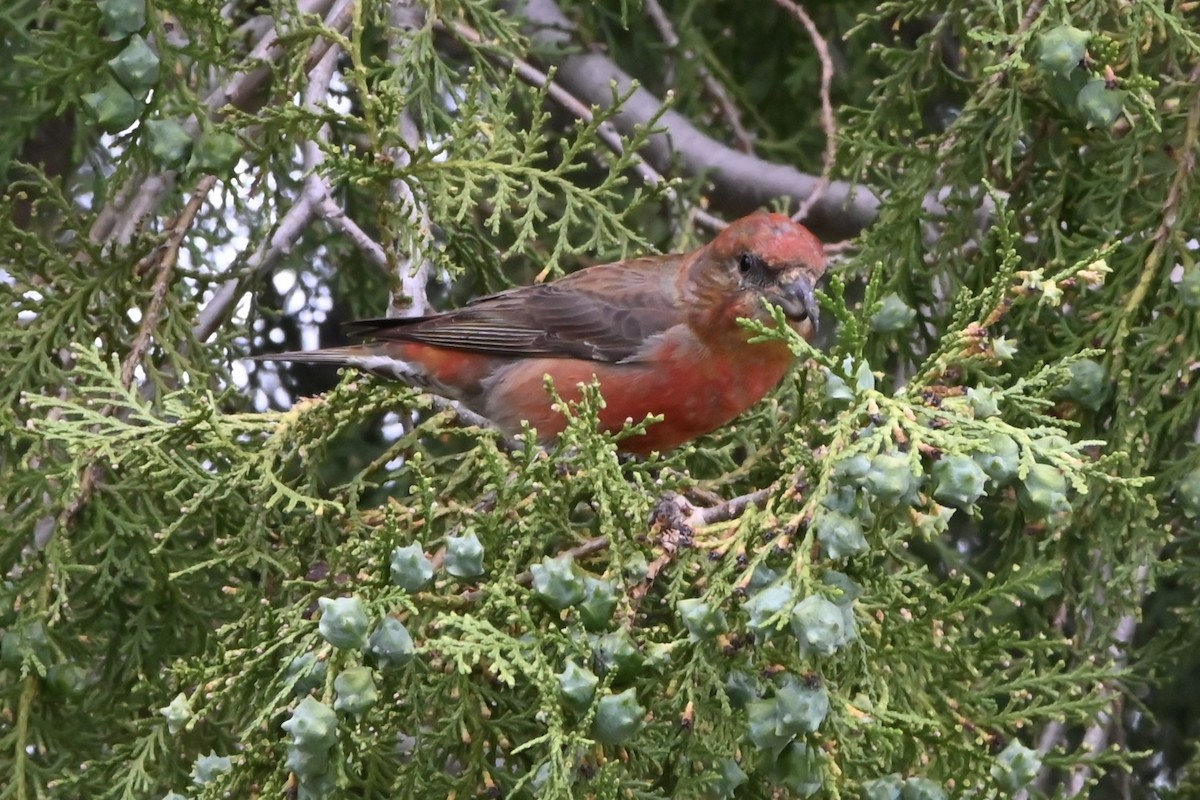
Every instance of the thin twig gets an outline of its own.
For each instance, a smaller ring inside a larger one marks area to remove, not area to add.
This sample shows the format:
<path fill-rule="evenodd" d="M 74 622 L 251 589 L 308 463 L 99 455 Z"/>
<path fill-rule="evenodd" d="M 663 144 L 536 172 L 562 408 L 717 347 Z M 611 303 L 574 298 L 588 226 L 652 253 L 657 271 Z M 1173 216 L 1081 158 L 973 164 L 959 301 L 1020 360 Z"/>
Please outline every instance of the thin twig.
<path fill-rule="evenodd" d="M 523 81 L 532 86 L 545 89 L 549 97 L 580 120 L 589 124 L 595 119 L 592 109 L 553 80 L 550 75 L 521 58 L 495 53 L 488 54 L 499 62 L 509 65 Z M 603 122 L 597 128 L 597 134 L 610 151 L 618 155 L 624 155 L 625 149 L 620 134 L 610 122 Z M 634 168 L 645 184 L 657 187 L 666 182 L 661 174 L 639 157 L 635 156 L 632 161 Z M 450 29 L 460 38 L 477 46 L 484 46 L 483 37 L 466 23 L 454 22 Z"/>
<path fill-rule="evenodd" d="M 1112 337 L 1113 359 L 1111 374 L 1118 375 L 1122 371 L 1133 316 L 1141 307 L 1163 263 L 1168 244 L 1172 239 L 1179 221 L 1180 210 L 1197 167 L 1197 147 L 1200 143 L 1200 92 L 1193 97 L 1189 107 L 1182 145 L 1178 151 L 1175 174 L 1162 207 L 1160 222 L 1153 235 L 1153 247 L 1143 262 L 1143 268 L 1135 287 L 1128 295 L 1119 315 Z M 1188 83 L 1193 85 L 1200 81 L 1200 64 L 1196 64 L 1188 75 Z"/>
<path fill-rule="evenodd" d="M 699 509 L 699 519 L 705 526 L 735 519 L 741 516 L 751 507 L 759 507 L 765 504 L 775 490 L 775 486 L 769 486 L 747 494 L 732 498 L 716 506 Z"/>
<path fill-rule="evenodd" d="M 162 315 L 182 241 L 216 182 L 216 176 L 205 176 L 198 184 L 191 198 L 170 226 L 168 238 L 143 262 L 156 271 L 150 299 L 142 315 L 141 323 L 128 352 L 122 362 L 120 376 L 121 385 L 127 389 L 131 387 L 138 367 L 145 356 Z M 92 497 L 98 480 L 101 467 L 100 462 L 92 461 L 82 472 L 75 496 L 59 516 L 56 528 L 63 531 L 72 525 Z M 112 416 L 118 407 L 109 404 L 100 411 L 102 417 Z M 49 531 L 45 542 L 38 542 L 39 547 L 44 547 L 54 535 L 54 531 Z M 135 271 L 142 267 L 141 262 Z"/>
<path fill-rule="evenodd" d="M 497 434 L 499 442 L 502 448 L 509 452 L 515 452 L 524 448 L 524 444 L 519 440 L 509 435 L 502 430 L 491 420 L 468 409 L 459 402 L 431 393 L 425 393 L 434 409 L 438 411 L 446 411 L 455 414 L 460 422 L 466 425 L 493 431 Z"/>
<path fill-rule="evenodd" d="M 754 136 L 741 124 L 740 111 L 730 97 L 727 88 L 702 64 L 697 64 L 697 72 L 707 92 L 716 102 L 724 119 L 732 131 L 739 147 L 745 153 L 753 153 Z M 668 48 L 674 50 L 680 46 L 681 41 L 668 16 L 657 0 L 643 0 L 644 7 L 651 20 L 658 30 Z M 682 55 L 685 61 L 696 60 L 696 54 L 689 50 L 683 50 Z"/>
<path fill-rule="evenodd" d="M 323 204 L 330 198 L 329 186 L 314 172 L 324 158 L 318 146 L 310 142 L 305 145 L 305 164 L 309 177 L 300 196 L 279 221 L 271 236 L 263 238 L 254 252 L 246 260 L 246 267 L 242 275 L 228 279 L 219 287 L 201 310 L 191 332 L 196 341 L 206 341 L 223 323 L 242 295 L 246 284 L 266 272 L 288 253 L 315 219 L 321 216 L 344 230 L 358 227 L 343 214 L 338 214 Z M 314 64 L 310 72 L 305 98 L 315 106 L 317 98 L 326 94 L 341 46 L 321 38 L 310 47 L 309 58 Z M 344 0 L 336 5 L 326 18 L 325 23 L 332 29 L 341 31 L 348 25 L 352 3 Z M 349 236 L 373 262 L 377 263 L 370 244 L 348 232 Z M 314 84 L 323 90 L 318 93 L 313 90 Z"/>
<path fill-rule="evenodd" d="M 370 262 L 386 271 L 389 265 L 384 248 L 368 236 L 333 198 L 331 187 L 319 171 L 326 160 L 320 144 L 330 139 L 330 126 L 326 122 L 318 128 L 315 138 L 306 141 L 303 147 L 306 172 L 305 192 L 311 194 L 314 210 L 319 217 L 341 231 L 363 254 Z M 321 113 L 321 101 L 326 98 L 341 52 L 340 46 L 334 44 L 308 74 L 308 80 L 303 97 L 303 108 L 315 114 Z"/>
<path fill-rule="evenodd" d="M 100 211 L 88 234 L 92 243 L 104 241 L 121 245 L 128 243 L 143 220 L 152 213 L 174 186 L 176 174 L 173 170 L 147 176 L 136 176 L 113 195 L 113 200 Z M 273 64 L 286 54 L 287 49 L 279 46 L 279 23 L 265 31 L 243 62 L 247 69 L 229 76 L 228 81 L 212 90 L 204 101 L 209 112 L 217 115 L 224 107 L 248 108 L 273 76 Z M 339 0 L 335 5 L 329 0 L 299 0 L 298 9 L 301 14 L 324 14 L 330 5 L 334 6 L 325 17 L 325 24 L 335 30 L 343 30 L 348 23 L 353 0 Z M 333 43 L 324 38 L 317 38 L 307 54 L 310 64 L 320 59 Z M 198 136 L 201 126 L 200 119 L 195 114 L 182 123 L 185 130 L 193 136 Z"/>
<path fill-rule="evenodd" d="M 371 238 L 344 210 L 330 195 L 328 184 L 317 176 L 315 182 L 322 184 L 322 200 L 315 206 L 318 216 L 340 230 L 363 254 L 374 265 L 384 269 L 388 268 L 388 259 L 382 246 Z"/>
<path fill-rule="evenodd" d="M 825 145 L 822 170 L 819 182 L 812 192 L 801 204 L 793 218 L 797 221 L 803 221 L 828 189 L 836 156 L 837 144 L 837 127 L 830 96 L 834 68 L 828 45 L 813 21 L 803 7 L 791 0 L 775 0 L 777 4 L 798 19 L 805 28 L 817 52 L 821 67 L 821 79 L 820 92 L 822 128 L 825 134 Z"/>
<path fill-rule="evenodd" d="M 776 491 L 776 486 L 772 485 L 746 494 L 735 497 L 712 506 L 697 507 L 681 495 L 669 493 L 663 497 L 655 512 L 656 518 L 677 527 L 685 526 L 693 530 L 739 518 L 751 507 L 758 507 L 764 505 Z"/>
<path fill-rule="evenodd" d="M 255 276 L 266 272 L 279 260 L 290 253 L 292 247 L 315 218 L 315 204 L 306 192 L 292 205 L 279 222 L 274 233 L 261 241 L 254 253 L 247 259 L 246 270 L 249 276 Z M 244 292 L 244 283 L 249 277 L 234 277 L 224 282 L 216 291 L 202 309 L 192 330 L 193 337 L 200 342 L 207 340 L 224 322 L 227 316 Z"/>

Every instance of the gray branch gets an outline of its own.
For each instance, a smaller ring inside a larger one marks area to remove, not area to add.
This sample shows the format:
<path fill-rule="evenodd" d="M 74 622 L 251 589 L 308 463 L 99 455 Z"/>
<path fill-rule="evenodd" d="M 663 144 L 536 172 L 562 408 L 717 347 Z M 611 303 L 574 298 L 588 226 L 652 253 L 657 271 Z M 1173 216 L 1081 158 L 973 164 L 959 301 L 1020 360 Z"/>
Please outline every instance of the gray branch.
<path fill-rule="evenodd" d="M 651 137 L 642 154 L 659 173 L 671 173 L 674 167 L 690 176 L 706 175 L 713 185 L 712 205 L 731 216 L 740 216 L 779 198 L 790 198 L 795 207 L 821 190 L 822 178 L 736 150 L 708 136 L 677 111 L 668 109 L 657 121 L 663 131 Z M 605 55 L 593 53 L 570 53 L 573 25 L 553 0 L 528 0 L 517 9 L 527 21 L 532 40 L 547 53 L 558 53 L 555 80 L 583 102 L 607 109 L 612 105 L 614 84 L 620 97 L 635 88 L 636 82 Z M 868 188 L 843 181 L 831 181 L 808 215 L 805 223 L 824 240 L 834 241 L 852 237 L 873 222 L 879 212 L 880 198 Z M 618 112 L 614 122 L 625 135 L 648 123 L 662 111 L 663 101 L 645 89 L 637 88 Z M 938 217 L 946 214 L 942 196 L 930 194 L 922 204 L 926 211 Z M 986 197 L 982 203 L 985 218 L 991 217 Z"/>

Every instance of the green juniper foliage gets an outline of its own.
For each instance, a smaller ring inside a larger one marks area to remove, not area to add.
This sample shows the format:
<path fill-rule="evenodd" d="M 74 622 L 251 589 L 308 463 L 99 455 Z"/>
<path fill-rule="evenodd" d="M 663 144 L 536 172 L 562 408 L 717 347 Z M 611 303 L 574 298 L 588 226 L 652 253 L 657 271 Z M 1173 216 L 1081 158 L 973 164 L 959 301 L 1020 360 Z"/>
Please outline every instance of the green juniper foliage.
<path fill-rule="evenodd" d="M 1200 212 L 1200 47 L 1195 2 L 805 3 L 832 67 L 837 157 L 827 164 L 820 101 L 823 51 L 780 3 L 495 2 L 18 0 L 0 10 L 0 254 L 0 566 L 0 798 L 443 797 L 771 798 L 1152 797 L 1195 792 L 1194 741 L 1200 458 L 1196 447 Z M 726 429 L 645 461 L 618 456 L 617 440 L 657 422 L 637 419 L 621 434 L 596 433 L 602 394 L 589 388 L 554 447 L 507 437 L 428 394 L 368 377 L 247 363 L 249 353 L 336 343 L 339 322 L 408 308 L 442 307 L 605 260 L 697 246 L 712 215 L 731 219 L 763 203 L 793 209 L 809 198 L 813 231 L 840 246 L 822 293 L 823 333 L 815 346 L 777 325 L 748 324 L 752 337 L 787 341 L 799 365 L 777 391 Z"/>

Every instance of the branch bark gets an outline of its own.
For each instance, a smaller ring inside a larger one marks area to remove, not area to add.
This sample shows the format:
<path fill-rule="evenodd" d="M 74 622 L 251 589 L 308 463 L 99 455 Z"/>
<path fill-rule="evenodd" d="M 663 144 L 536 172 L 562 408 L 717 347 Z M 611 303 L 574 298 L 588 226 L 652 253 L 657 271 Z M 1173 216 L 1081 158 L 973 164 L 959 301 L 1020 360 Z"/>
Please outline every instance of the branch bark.
<path fill-rule="evenodd" d="M 674 163 L 687 175 L 707 175 L 713 184 L 713 206 L 732 216 L 740 216 L 781 197 L 791 198 L 797 205 L 818 191 L 822 179 L 785 164 L 774 163 L 739 151 L 709 137 L 678 112 L 668 109 L 659 120 L 664 131 L 652 137 L 643 155 L 660 172 L 669 172 Z M 843 181 L 831 181 L 823 197 L 811 208 L 807 223 L 819 237 L 833 241 L 852 237 L 872 222 L 878 214 L 880 199 L 866 187 L 855 186 Z M 612 104 L 613 84 L 621 96 L 635 87 L 635 81 L 604 54 L 576 53 L 558 58 L 556 79 L 581 101 L 607 109 Z M 520 11 L 528 21 L 531 38 L 547 53 L 565 52 L 575 29 L 553 0 L 529 0 Z M 618 128 L 628 135 L 636 126 L 646 124 L 660 112 L 663 102 L 645 89 L 637 88 L 615 118 Z M 936 201 L 931 207 L 941 209 Z"/>
<path fill-rule="evenodd" d="M 796 207 L 822 189 L 822 179 L 785 164 L 776 163 L 736 150 L 702 132 L 680 113 L 669 109 L 658 120 L 663 131 L 653 136 L 642 155 L 657 171 L 668 174 L 676 169 L 688 175 L 706 175 L 712 183 L 712 205 L 719 211 L 738 217 L 780 198 L 790 198 Z M 635 88 L 636 82 L 605 55 L 594 53 L 570 53 L 574 26 L 553 0 L 527 0 L 517 11 L 528 21 L 528 33 L 549 59 L 557 65 L 556 80 L 582 102 L 607 109 L 612 103 L 614 84 L 619 96 Z M 867 187 L 842 181 L 830 181 L 819 200 L 812 207 L 804 223 L 825 241 L 837 241 L 854 236 L 874 221 L 880 209 L 881 198 Z M 647 124 L 659 114 L 664 102 L 648 91 L 637 87 L 614 119 L 618 128 L 628 136 L 636 126 Z M 944 191 L 928 194 L 921 205 L 932 216 L 945 216 Z M 979 212 L 981 227 L 993 214 L 989 198 L 981 197 Z"/>

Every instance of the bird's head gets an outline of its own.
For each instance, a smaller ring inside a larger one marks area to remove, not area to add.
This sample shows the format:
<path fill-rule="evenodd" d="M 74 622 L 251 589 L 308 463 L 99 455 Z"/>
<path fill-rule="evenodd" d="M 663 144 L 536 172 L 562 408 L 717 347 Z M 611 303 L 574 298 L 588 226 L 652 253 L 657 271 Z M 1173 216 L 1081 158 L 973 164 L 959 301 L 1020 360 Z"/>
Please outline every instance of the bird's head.
<path fill-rule="evenodd" d="M 758 212 L 733 222 L 699 252 L 693 267 L 693 278 L 702 295 L 711 301 L 721 299 L 722 319 L 709 322 L 731 322 L 739 317 L 751 318 L 770 323 L 771 318 L 763 303 L 764 298 L 781 308 L 792 326 L 804 335 L 811 335 L 818 321 L 819 311 L 813 289 L 825 270 L 825 257 L 821 243 L 806 227 L 781 214 Z"/>

